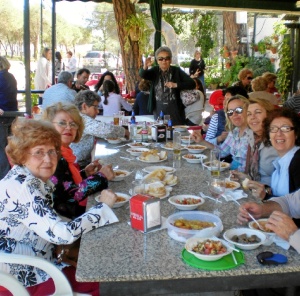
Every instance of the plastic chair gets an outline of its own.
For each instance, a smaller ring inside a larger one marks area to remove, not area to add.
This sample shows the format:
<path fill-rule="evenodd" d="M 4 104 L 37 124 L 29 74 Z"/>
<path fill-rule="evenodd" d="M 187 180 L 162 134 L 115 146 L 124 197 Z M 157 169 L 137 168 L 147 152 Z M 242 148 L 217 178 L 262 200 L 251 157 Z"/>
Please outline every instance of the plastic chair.
<path fill-rule="evenodd" d="M 34 266 L 43 270 L 53 279 L 55 287 L 55 293 L 52 295 L 63 296 L 70 296 L 74 295 L 79 296 L 87 295 L 88 294 L 73 293 L 72 289 L 67 279 L 63 273 L 54 265 L 46 260 L 42 258 L 31 256 L 15 254 L 0 253 L 0 262 L 4 263 L 21 264 Z M 0 285 L 5 287 L 14 295 L 29 295 L 27 291 L 19 281 L 11 275 L 5 272 L 0 271 Z"/>

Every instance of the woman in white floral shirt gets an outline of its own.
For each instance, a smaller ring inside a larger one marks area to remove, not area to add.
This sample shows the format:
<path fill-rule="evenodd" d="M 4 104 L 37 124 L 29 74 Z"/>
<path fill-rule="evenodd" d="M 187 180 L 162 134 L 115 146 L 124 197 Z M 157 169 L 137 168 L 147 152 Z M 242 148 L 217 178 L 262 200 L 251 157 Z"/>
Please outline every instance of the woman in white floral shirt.
<path fill-rule="evenodd" d="M 120 126 L 116 126 L 99 121 L 95 119 L 99 111 L 98 106 L 100 101 L 100 97 L 93 91 L 86 90 L 80 92 L 76 95 L 74 103 L 80 111 L 82 117 L 85 125 L 82 137 L 78 143 L 72 143 L 70 146 L 77 158 L 77 162 L 81 168 L 85 167 L 87 165 L 91 162 L 91 153 L 94 147 L 95 143 L 95 138 L 110 138 L 129 137 L 129 131 Z"/>
<path fill-rule="evenodd" d="M 101 202 L 76 219 L 68 222 L 63 222 L 53 208 L 52 194 L 54 185 L 48 179 L 54 174 L 60 154 L 61 136 L 50 123 L 28 119 L 18 119 L 13 125 L 12 130 L 13 134 L 8 140 L 7 152 L 14 166 L 0 182 L 0 252 L 21 254 L 41 257 L 52 262 L 66 274 L 74 291 L 94 295 L 99 295 L 99 283 L 78 283 L 75 279 L 76 267 L 68 266 L 57 259 L 54 251 L 56 245 L 68 245 L 77 240 L 81 235 L 94 229 L 118 221 L 111 208 L 116 199 L 116 195 L 108 190 L 102 191 Z M 9 272 L 19 280 L 29 291 L 30 295 L 49 295 L 55 292 L 53 282 L 45 272 L 30 266 L 15 264 L 7 264 L 1 263 L 0 269 Z"/>

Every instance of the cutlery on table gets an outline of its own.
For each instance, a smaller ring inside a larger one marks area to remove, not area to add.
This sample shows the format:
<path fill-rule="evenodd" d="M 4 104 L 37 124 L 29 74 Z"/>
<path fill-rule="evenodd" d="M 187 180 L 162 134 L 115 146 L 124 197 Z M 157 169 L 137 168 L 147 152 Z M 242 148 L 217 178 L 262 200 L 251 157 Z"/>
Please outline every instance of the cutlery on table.
<path fill-rule="evenodd" d="M 199 193 L 202 198 L 206 198 L 214 201 L 220 203 L 221 203 L 223 202 L 219 200 L 206 195 L 202 192 L 199 192 Z"/>
<path fill-rule="evenodd" d="M 253 214 L 250 214 L 244 207 L 244 209 L 248 214 L 249 216 L 259 228 L 260 230 L 265 231 L 261 225 L 259 223 L 252 215 Z M 234 202 L 240 206 L 241 206 L 241 205 L 237 200 L 233 199 Z"/>

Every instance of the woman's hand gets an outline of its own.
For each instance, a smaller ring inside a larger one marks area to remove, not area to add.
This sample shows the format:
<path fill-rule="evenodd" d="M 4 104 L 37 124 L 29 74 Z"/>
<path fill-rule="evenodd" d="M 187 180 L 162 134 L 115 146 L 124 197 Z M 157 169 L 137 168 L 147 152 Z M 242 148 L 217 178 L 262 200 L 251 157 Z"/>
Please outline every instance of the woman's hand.
<path fill-rule="evenodd" d="M 85 169 L 84 169 L 87 176 L 87 177 L 93 175 L 99 171 L 101 170 L 102 166 L 99 162 L 100 161 L 96 160 L 94 161 L 85 167 Z"/>
<path fill-rule="evenodd" d="M 259 218 L 262 216 L 263 212 L 263 210 L 262 205 L 252 202 L 247 202 L 249 203 L 242 204 L 239 209 L 239 212 L 237 218 L 237 223 L 242 225 L 250 221 L 251 219 L 249 215 L 248 216 L 248 212 L 254 216 L 255 218 Z"/>
<path fill-rule="evenodd" d="M 233 181 L 241 182 L 247 178 L 250 179 L 250 177 L 244 173 L 240 172 L 236 170 L 232 170 L 231 173 L 231 177 L 229 178 Z M 244 189 L 246 189 L 245 187 Z"/>
<path fill-rule="evenodd" d="M 217 138 L 217 142 L 218 144 L 223 142 L 227 137 L 229 133 L 230 132 L 223 131 Z"/>
<path fill-rule="evenodd" d="M 252 192 L 252 195 L 256 198 L 260 198 L 258 199 L 263 200 L 265 198 L 266 194 L 265 189 L 265 185 L 261 183 L 251 180 L 249 180 L 247 186 Z"/>
<path fill-rule="evenodd" d="M 199 143 L 203 141 L 203 138 L 200 131 L 198 130 L 194 130 L 192 134 L 191 135 L 191 139 L 195 141 L 197 143 Z"/>
<path fill-rule="evenodd" d="M 112 208 L 117 199 L 117 196 L 112 190 L 108 189 L 107 189 L 102 191 L 100 196 L 99 201 L 104 203 L 108 205 L 111 209 Z"/>
<path fill-rule="evenodd" d="M 171 88 L 177 88 L 177 83 L 176 83 L 169 81 L 170 82 L 166 82 L 165 85 L 166 87 Z"/>
<path fill-rule="evenodd" d="M 150 67 L 152 66 L 152 58 L 151 57 L 147 57 L 144 63 L 144 70 L 146 70 Z"/>
<path fill-rule="evenodd" d="M 267 223 L 266 226 L 268 228 L 274 232 L 280 237 L 285 240 L 288 241 L 290 236 L 296 231 L 298 230 L 297 226 L 296 226 L 291 217 L 279 211 L 274 211 L 269 218 Z"/>
<path fill-rule="evenodd" d="M 102 166 L 99 172 L 103 174 L 109 181 L 115 178 L 115 174 L 112 168 L 112 165 L 104 165 L 106 166 Z"/>

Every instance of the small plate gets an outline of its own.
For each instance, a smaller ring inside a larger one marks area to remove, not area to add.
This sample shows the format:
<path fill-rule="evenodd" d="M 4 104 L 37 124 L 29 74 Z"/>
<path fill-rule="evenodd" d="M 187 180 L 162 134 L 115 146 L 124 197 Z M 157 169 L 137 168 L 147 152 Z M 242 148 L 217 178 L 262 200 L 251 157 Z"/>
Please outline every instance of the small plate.
<path fill-rule="evenodd" d="M 167 198 L 170 194 L 172 190 L 172 187 L 168 186 L 165 186 L 166 190 L 166 194 L 164 196 L 160 197 L 156 197 L 156 198 L 163 199 Z M 132 189 L 129 189 L 129 194 L 132 195 Z M 146 194 L 153 197 L 151 194 L 147 193 Z M 147 187 L 147 184 L 146 185 Z"/>
<path fill-rule="evenodd" d="M 120 181 L 125 180 L 123 179 L 127 177 L 133 172 L 126 171 L 128 170 L 124 170 L 116 169 L 118 170 L 114 170 L 115 174 L 116 174 L 115 178 L 110 181 L 112 181 L 117 182 L 115 181 Z"/>
<path fill-rule="evenodd" d="M 122 139 L 120 138 L 105 138 L 106 141 L 108 141 L 108 143 L 113 144 L 118 144 L 122 142 Z"/>
<path fill-rule="evenodd" d="M 151 145 L 151 143 L 139 142 L 135 142 L 137 143 L 128 143 L 127 145 L 131 147 L 132 148 L 144 148 Z"/>
<path fill-rule="evenodd" d="M 221 162 L 220 172 L 221 171 L 223 171 L 230 167 L 230 163 L 225 162 Z M 211 170 L 210 162 L 205 162 L 204 161 L 203 166 L 209 170 Z"/>
<path fill-rule="evenodd" d="M 117 198 L 121 198 L 126 199 L 118 202 L 118 199 L 117 201 L 113 206 L 113 208 L 117 208 L 121 207 L 127 202 L 130 200 L 130 196 L 126 194 L 118 192 L 114 193 L 119 197 Z M 96 201 L 99 202 L 99 199 L 101 195 L 97 195 L 95 198 Z"/>
<path fill-rule="evenodd" d="M 155 170 L 159 169 L 163 169 L 168 173 L 166 174 L 170 174 L 176 172 L 176 169 L 171 167 L 165 166 L 148 166 L 150 167 L 146 167 L 142 170 L 145 172 L 150 173 Z"/>
<path fill-rule="evenodd" d="M 240 187 L 240 184 L 237 182 L 233 181 L 229 180 L 231 181 L 226 180 L 226 190 L 234 190 Z"/>
<path fill-rule="evenodd" d="M 177 209 L 182 210 L 194 210 L 204 203 L 205 201 L 204 199 L 198 196 L 193 195 L 189 195 L 185 194 L 187 195 L 179 195 L 173 196 L 168 199 L 169 203 L 175 206 Z M 198 202 L 193 204 L 182 204 L 175 202 L 178 200 L 182 201 L 185 199 L 191 199 L 198 200 Z"/>
<path fill-rule="evenodd" d="M 168 150 L 173 151 L 173 147 L 169 147 L 164 144 L 159 145 L 161 146 L 161 148 Z M 181 150 L 186 149 L 187 149 L 186 146 L 187 145 L 181 145 Z"/>
<path fill-rule="evenodd" d="M 187 155 L 183 155 L 182 158 L 186 160 L 187 162 L 192 163 L 197 163 L 197 164 L 202 162 L 205 159 L 207 159 L 207 156 L 203 154 L 185 154 Z"/>
<path fill-rule="evenodd" d="M 148 151 L 150 150 L 147 148 L 132 147 L 126 150 L 126 151 L 130 153 L 131 155 L 136 156 L 140 156 L 143 152 Z"/>
<path fill-rule="evenodd" d="M 200 153 L 204 151 L 206 148 L 207 150 L 207 147 L 202 145 L 187 145 L 186 147 L 190 153 Z"/>
<path fill-rule="evenodd" d="M 164 159 L 162 159 L 155 161 L 148 161 L 141 159 L 140 160 L 140 156 L 136 158 L 138 159 L 136 160 L 138 160 L 145 163 L 159 163 L 164 161 L 168 159 L 167 158 L 166 156 Z"/>

